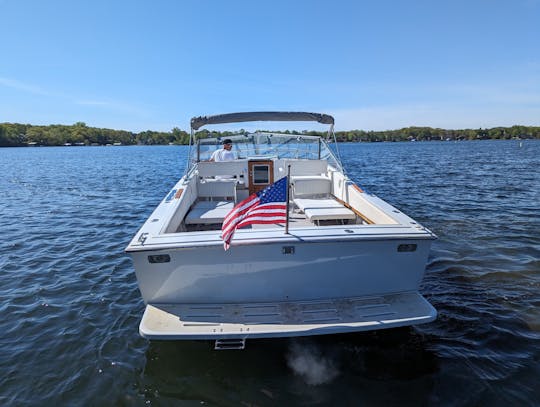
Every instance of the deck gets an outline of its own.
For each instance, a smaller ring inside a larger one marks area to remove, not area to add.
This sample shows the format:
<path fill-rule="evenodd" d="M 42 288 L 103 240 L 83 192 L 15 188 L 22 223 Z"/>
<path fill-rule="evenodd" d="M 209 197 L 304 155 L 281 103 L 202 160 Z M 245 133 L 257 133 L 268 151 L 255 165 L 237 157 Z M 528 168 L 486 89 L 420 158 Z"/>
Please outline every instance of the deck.
<path fill-rule="evenodd" d="M 334 207 L 323 206 L 325 200 L 310 200 L 312 208 L 300 208 L 296 205 L 291 205 L 289 212 L 289 226 L 297 228 L 306 227 L 335 225 L 358 224 L 362 224 L 363 221 L 342 205 L 336 201 Z M 198 231 L 221 230 L 222 223 L 226 215 L 233 207 L 235 203 L 228 201 L 199 201 L 193 207 L 187 215 L 184 224 L 180 226 L 178 232 L 185 231 Z M 274 224 L 253 225 L 246 228 L 254 229 L 265 228 L 276 228 L 278 229 L 285 228 L 285 224 L 280 223 Z M 317 211 L 321 212 L 320 219 L 312 215 Z M 321 207 L 314 206 L 313 202 L 321 202 Z M 338 211 L 342 209 L 348 212 L 342 213 L 336 212 L 336 208 Z"/>

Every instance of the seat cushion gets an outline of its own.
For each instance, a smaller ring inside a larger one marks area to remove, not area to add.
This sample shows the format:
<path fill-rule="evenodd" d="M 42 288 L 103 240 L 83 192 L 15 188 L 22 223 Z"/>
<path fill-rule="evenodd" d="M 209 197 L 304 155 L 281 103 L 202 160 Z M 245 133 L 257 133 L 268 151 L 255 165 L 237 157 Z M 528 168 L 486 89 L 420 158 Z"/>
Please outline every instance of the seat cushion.
<path fill-rule="evenodd" d="M 309 199 L 296 198 L 293 201 L 306 216 L 310 221 L 327 220 L 356 219 L 355 213 L 342 205 L 342 204 L 331 198 L 319 199 Z"/>
<path fill-rule="evenodd" d="M 190 210 L 186 216 L 185 221 L 186 224 L 211 224 L 222 223 L 227 214 L 234 208 L 234 201 L 200 201 Z"/>
<path fill-rule="evenodd" d="M 236 187 L 237 183 L 236 179 L 208 179 L 198 183 L 198 197 L 236 197 Z"/>
<path fill-rule="evenodd" d="M 330 179 L 322 176 L 310 176 L 308 177 L 292 177 L 293 191 L 293 195 L 295 198 L 313 196 L 323 196 L 331 194 L 331 183 Z"/>

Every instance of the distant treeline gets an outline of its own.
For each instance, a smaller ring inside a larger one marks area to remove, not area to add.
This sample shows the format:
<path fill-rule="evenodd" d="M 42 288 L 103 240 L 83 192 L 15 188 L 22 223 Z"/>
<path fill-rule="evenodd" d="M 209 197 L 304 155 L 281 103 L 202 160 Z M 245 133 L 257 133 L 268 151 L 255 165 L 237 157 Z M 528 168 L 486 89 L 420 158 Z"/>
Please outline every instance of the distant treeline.
<path fill-rule="evenodd" d="M 139 133 L 135 133 L 128 131 L 88 127 L 84 122 L 78 122 L 73 125 L 54 125 L 42 126 L 12 123 L 0 123 L 0 146 L 25 146 L 29 145 L 50 146 L 73 145 L 97 145 L 120 144 L 124 145 L 147 144 L 189 144 L 189 134 L 176 128 L 169 132 L 144 131 Z"/>
<path fill-rule="evenodd" d="M 117 130 L 88 127 L 84 122 L 78 122 L 73 125 L 59 125 L 37 126 L 27 124 L 7 123 L 0 123 L 0 147 L 19 146 L 103 145 L 157 145 L 174 144 L 185 145 L 189 143 L 189 133 L 174 127 L 170 132 L 158 132 L 149 130 L 137 133 L 121 130 Z M 524 126 L 512 126 L 487 129 L 448 130 L 428 127 L 410 127 L 397 130 L 379 131 L 370 131 L 356 130 L 336 132 L 337 140 L 341 142 L 371 142 L 398 141 L 463 140 L 496 139 L 510 139 L 514 138 L 527 139 L 535 138 L 540 140 L 540 127 Z M 224 137 L 245 132 L 241 129 L 238 133 L 226 132 L 211 132 L 205 129 L 196 133 L 197 138 L 214 137 Z M 292 131 L 284 131 L 289 134 L 301 134 L 326 136 L 325 132 L 306 131 L 302 132 Z"/>

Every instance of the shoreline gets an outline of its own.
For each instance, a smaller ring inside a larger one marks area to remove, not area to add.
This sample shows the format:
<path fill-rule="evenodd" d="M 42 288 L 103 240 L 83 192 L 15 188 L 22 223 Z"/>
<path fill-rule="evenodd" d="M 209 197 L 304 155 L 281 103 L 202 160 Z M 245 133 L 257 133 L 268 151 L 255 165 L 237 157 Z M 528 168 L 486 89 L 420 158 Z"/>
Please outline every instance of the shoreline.
<path fill-rule="evenodd" d="M 0 147 L 75 146 L 110 146 L 133 145 L 189 145 L 190 133 L 175 127 L 169 132 L 159 132 L 148 130 L 137 133 L 128 131 L 90 127 L 81 121 L 72 125 L 59 125 L 37 126 L 28 124 L 10 123 L 0 123 Z M 488 140 L 511 140 L 540 139 L 540 126 L 524 126 L 516 125 L 511 127 L 499 127 L 487 129 L 472 129 L 450 130 L 427 127 L 409 127 L 395 130 L 377 131 L 356 130 L 336 131 L 335 135 L 337 142 L 405 142 L 428 141 L 465 141 Z M 225 131 L 219 132 L 204 130 L 195 133 L 195 137 L 200 138 L 216 137 L 221 138 L 246 133 L 242 130 L 234 132 Z M 317 131 L 299 131 L 281 130 L 280 133 L 326 137 L 328 133 Z"/>
<path fill-rule="evenodd" d="M 537 138 L 514 138 L 510 139 L 461 139 L 439 140 L 391 140 L 369 141 L 338 141 L 338 144 L 359 144 L 394 143 L 431 143 L 464 142 L 498 141 L 517 141 L 522 142 L 527 140 L 532 141 L 540 140 Z M 79 147 L 147 147 L 152 146 L 167 147 L 190 146 L 187 144 L 169 143 L 167 144 L 81 144 L 59 145 L 47 145 L 33 144 L 4 146 L 0 145 L 0 148 L 31 148 L 72 147 L 70 148 Z"/>

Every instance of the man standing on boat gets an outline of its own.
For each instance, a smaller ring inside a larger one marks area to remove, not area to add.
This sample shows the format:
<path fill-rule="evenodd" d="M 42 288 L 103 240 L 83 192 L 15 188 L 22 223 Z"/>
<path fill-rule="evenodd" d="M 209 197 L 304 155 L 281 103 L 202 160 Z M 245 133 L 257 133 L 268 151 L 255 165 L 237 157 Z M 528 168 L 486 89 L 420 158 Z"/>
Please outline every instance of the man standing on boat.
<path fill-rule="evenodd" d="M 224 139 L 223 142 L 223 148 L 215 151 L 212 155 L 209 161 L 221 162 L 222 161 L 232 161 L 236 159 L 236 155 L 235 153 L 231 151 L 232 147 L 232 140 L 230 139 Z"/>

